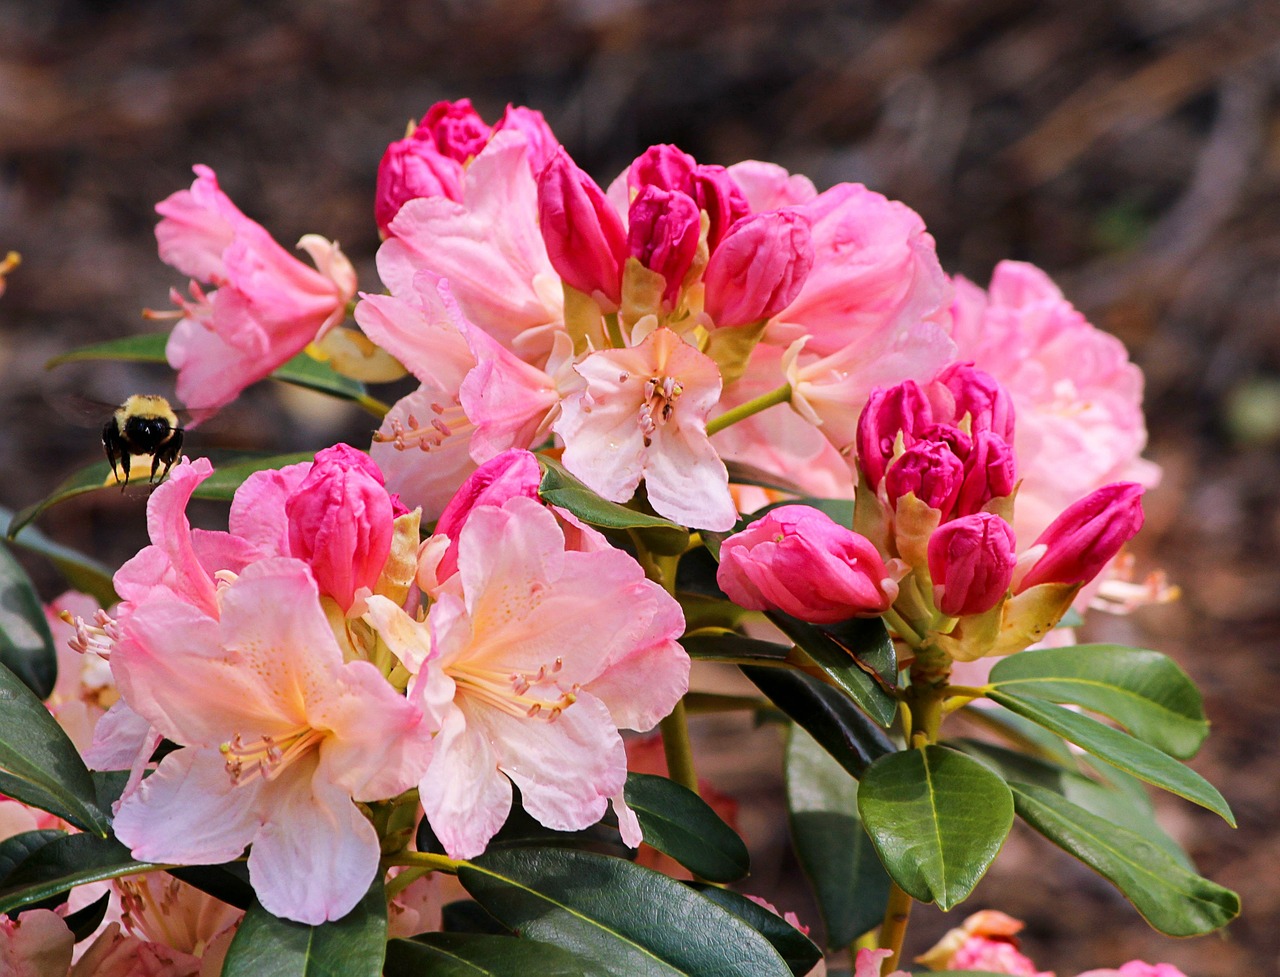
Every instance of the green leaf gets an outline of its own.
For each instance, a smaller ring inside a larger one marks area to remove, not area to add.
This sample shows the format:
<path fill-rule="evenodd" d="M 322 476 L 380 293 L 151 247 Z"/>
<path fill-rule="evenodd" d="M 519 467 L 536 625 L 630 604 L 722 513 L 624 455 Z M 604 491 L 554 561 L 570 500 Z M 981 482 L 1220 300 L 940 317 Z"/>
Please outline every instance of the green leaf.
<path fill-rule="evenodd" d="M 792 841 L 798 859 L 811 884 L 824 922 L 829 947 L 847 946 L 882 920 L 891 882 L 873 848 L 857 810 L 858 783 L 813 738 L 799 727 L 792 727 L 788 740 L 785 762 L 787 795 Z"/>
<path fill-rule="evenodd" d="M 168 870 L 170 875 L 230 905 L 247 910 L 254 900 L 254 894 L 249 880 L 247 864 L 241 860 L 220 865 L 198 865 L 174 867 Z"/>
<path fill-rule="evenodd" d="M 152 363 L 167 363 L 165 348 L 170 334 L 166 332 L 133 335 L 97 344 L 81 347 L 53 358 L 47 362 L 46 369 L 70 362 L 107 360 Z M 349 400 L 358 400 L 366 393 L 363 385 L 334 371 L 327 363 L 323 363 L 304 353 L 299 353 L 271 374 L 275 379 Z"/>
<path fill-rule="evenodd" d="M 76 942 L 86 939 L 96 931 L 105 918 L 106 912 L 111 901 L 112 894 L 109 890 L 92 903 L 64 917 L 64 922 L 71 931 Z"/>
<path fill-rule="evenodd" d="M 962 739 L 947 741 L 946 746 L 959 749 L 992 767 L 1008 783 L 1023 783 L 1053 791 L 1095 815 L 1142 835 L 1161 847 L 1169 856 L 1189 870 L 1193 868 L 1187 855 L 1175 841 L 1158 825 L 1150 799 L 1141 783 L 1131 778 L 1124 778 L 1137 787 L 1139 792 L 1107 786 L 1078 772 L 1041 759 L 981 741 Z"/>
<path fill-rule="evenodd" d="M 765 938 L 735 916 L 684 885 L 624 860 L 564 849 L 528 849 L 490 852 L 458 870 L 458 878 L 471 895 L 494 916 L 521 935 L 567 948 L 609 974 L 651 977 L 692 974 L 707 977 L 790 977 L 790 970 Z"/>
<path fill-rule="evenodd" d="M 1036 698 L 996 690 L 989 693 L 989 698 L 1008 709 L 1069 740 L 1100 759 L 1149 783 L 1173 793 L 1216 813 L 1234 827 L 1235 821 L 1229 807 L 1218 791 L 1201 776 L 1161 751 L 1127 734 L 1081 714 Z"/>
<path fill-rule="evenodd" d="M 57 662 L 52 635 L 40 600 L 25 570 L 4 547 L 0 547 L 0 663 L 20 679 L 41 700 L 46 699 L 52 691 L 57 675 Z"/>
<path fill-rule="evenodd" d="M 386 903 L 381 880 L 376 880 L 369 891 L 350 913 L 340 919 L 314 926 L 274 917 L 255 902 L 246 913 L 228 951 L 221 977 L 381 977 L 387 939 Z"/>
<path fill-rule="evenodd" d="M 1154 928 L 1170 936 L 1197 936 L 1221 928 L 1240 912 L 1238 895 L 1189 871 L 1148 838 L 1088 812 L 1050 790 L 1023 784 L 1011 784 L 1018 815 L 1038 832 L 1115 884 Z"/>
<path fill-rule="evenodd" d="M 46 509 L 74 497 L 107 487 L 111 472 L 109 464 L 105 460 L 81 468 L 58 484 L 50 494 L 37 502 L 22 509 L 11 519 L 8 530 L 8 536 L 13 539 L 30 523 L 40 516 Z"/>
<path fill-rule="evenodd" d="M 15 868 L 34 852 L 55 840 L 66 836 L 67 832 L 57 829 L 38 829 L 24 832 L 11 836 L 0 843 L 0 888 L 4 887 L 5 881 Z"/>
<path fill-rule="evenodd" d="M 897 712 L 897 700 L 890 690 L 896 688 L 896 655 L 886 629 L 881 619 L 858 619 L 822 627 L 807 623 L 778 612 L 770 612 L 767 616 L 872 718 L 885 728 L 891 724 Z"/>
<path fill-rule="evenodd" d="M 991 864 L 1011 828 L 1014 809 L 1009 787 L 984 764 L 951 750 L 930 744 L 922 750 L 906 750 L 878 760 L 862 776 L 858 794 L 858 807 L 865 826 L 889 874 L 905 892 L 920 902 L 934 902 L 947 911 L 967 897 Z"/>
<path fill-rule="evenodd" d="M 1075 704 L 1119 722 L 1138 738 L 1178 758 L 1193 756 L 1207 735 L 1209 726 L 1199 692 L 1184 671 L 1162 653 L 1118 646 L 1097 644 L 1023 652 L 997 662 L 988 681 L 997 688 L 1023 696 L 1032 696 L 1053 702 Z"/>
<path fill-rule="evenodd" d="M 101 838 L 86 834 L 76 834 L 54 839 L 34 851 L 15 868 L 4 881 L 0 894 L 0 914 L 8 913 L 68 891 L 75 886 L 134 874 L 160 867 L 134 860 L 128 849 L 114 838 Z"/>
<path fill-rule="evenodd" d="M 721 634 L 704 634 L 686 635 L 678 639 L 691 658 L 698 660 L 728 662 L 738 664 L 756 661 L 771 662 L 784 662 L 792 652 L 791 646 L 750 638 L 730 632 Z"/>
<path fill-rule="evenodd" d="M 526 977 L 608 977 L 610 972 L 598 967 L 569 951 L 553 945 L 529 939 L 498 935 L 445 933 L 430 933 L 412 940 L 393 940 L 388 943 L 384 977 Z"/>
<path fill-rule="evenodd" d="M 709 881 L 727 883 L 743 878 L 749 872 L 749 854 L 741 838 L 696 793 L 665 777 L 631 772 L 627 778 L 624 795 L 627 804 L 635 813 L 640 823 L 646 843 L 673 858 L 697 876 Z"/>
<path fill-rule="evenodd" d="M 47 558 L 54 566 L 72 589 L 88 594 L 96 599 L 102 607 L 109 607 L 118 600 L 112 582 L 113 570 L 74 549 L 54 542 L 34 527 L 28 526 L 9 540 L 11 544 Z M 0 525 L 7 527 L 13 522 L 14 514 L 11 510 L 0 506 Z"/>
<path fill-rule="evenodd" d="M 746 897 L 730 890 L 709 885 L 695 885 L 696 889 L 706 898 L 737 916 L 766 938 L 786 963 L 796 977 L 804 977 L 822 958 L 822 952 L 808 937 L 780 916 Z"/>
<path fill-rule="evenodd" d="M 538 494 L 547 503 L 565 508 L 588 524 L 602 529 L 634 531 L 649 549 L 657 554 L 674 555 L 682 553 L 688 547 L 689 535 L 688 529 L 661 517 L 640 512 L 607 500 L 595 493 L 556 462 L 542 455 L 537 456 L 543 472 Z"/>
<path fill-rule="evenodd" d="M 854 705 L 847 695 L 817 678 L 794 669 L 756 666 L 741 666 L 741 670 L 779 708 L 806 730 L 854 777 L 860 777 L 873 761 L 896 750 L 895 745 L 876 724 Z"/>
<path fill-rule="evenodd" d="M 10 797 L 32 804 L 57 815 L 85 831 L 105 838 L 110 820 L 97 806 L 95 784 L 73 744 L 42 703 L 12 672 L 0 665 L 0 769 L 7 773 L 4 790 Z"/>
<path fill-rule="evenodd" d="M 728 460 L 724 462 L 730 483 L 762 487 L 798 495 L 803 494 L 803 489 L 797 484 L 783 476 L 759 467 L 738 461 Z"/>
<path fill-rule="evenodd" d="M 295 464 L 314 461 L 314 453 L 301 452 L 270 456 L 234 458 L 216 465 L 212 475 L 198 486 L 193 493 L 194 498 L 217 501 L 231 501 L 235 492 L 248 477 L 256 472 L 268 469 L 277 469 Z"/>

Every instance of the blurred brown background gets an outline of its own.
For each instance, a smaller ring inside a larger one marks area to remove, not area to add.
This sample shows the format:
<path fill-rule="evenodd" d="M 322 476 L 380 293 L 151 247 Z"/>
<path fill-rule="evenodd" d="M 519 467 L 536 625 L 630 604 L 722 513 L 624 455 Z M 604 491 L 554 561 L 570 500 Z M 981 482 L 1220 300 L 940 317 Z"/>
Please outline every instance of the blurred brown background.
<path fill-rule="evenodd" d="M 1195 766 L 1223 789 L 1241 821 L 1237 832 L 1189 804 L 1165 803 L 1167 822 L 1211 878 L 1242 891 L 1246 911 L 1226 936 L 1179 942 L 1155 935 L 1111 888 L 1030 834 L 1018 831 L 965 910 L 996 906 L 1028 920 L 1027 950 L 1062 976 L 1136 957 L 1174 962 L 1193 976 L 1280 973 L 1280 703 L 1280 560 L 1280 325 L 1280 3 L 1212 0 L 950 0 L 831 2 L 816 0 L 263 0 L 0 0 L 0 247 L 24 254 L 0 306 L 0 505 L 17 509 L 44 494 L 64 473 L 98 457 L 98 415 L 82 427 L 69 420 L 76 395 L 114 404 L 133 391 L 171 389 L 166 371 L 127 366 L 42 368 L 47 359 L 76 345 L 149 330 L 138 310 L 168 307 L 167 289 L 183 282 L 155 258 L 153 203 L 191 181 L 190 164 L 211 164 L 234 201 L 287 244 L 311 230 L 339 240 L 374 290 L 372 191 L 381 150 L 436 99 L 469 96 L 491 121 L 509 100 L 541 109 L 575 158 L 605 181 L 651 142 L 674 142 L 707 163 L 766 158 L 811 175 L 820 186 L 859 180 L 918 209 L 936 237 L 945 268 L 984 283 L 1000 258 L 1028 259 L 1046 268 L 1093 321 L 1123 338 L 1146 373 L 1152 457 L 1166 468 L 1164 484 L 1150 497 L 1139 565 L 1165 567 L 1186 592 L 1181 604 L 1096 623 L 1093 634 L 1169 651 L 1203 688 L 1215 730 Z M 295 396 L 279 414 L 279 389 L 259 387 L 192 440 L 192 447 L 316 448 L 325 430 L 366 438 L 369 420 Z M 115 565 L 143 539 L 142 499 L 101 495 L 53 510 L 41 527 Z M 758 889 L 817 921 L 777 844 L 784 830 L 775 807 L 747 820 L 757 846 Z M 738 793 L 748 809 L 777 786 L 777 769 L 743 765 L 740 741 L 734 757 L 705 771 Z M 909 941 L 916 953 L 958 918 L 921 910 Z M 43 587 L 55 581 L 33 563 Z"/>

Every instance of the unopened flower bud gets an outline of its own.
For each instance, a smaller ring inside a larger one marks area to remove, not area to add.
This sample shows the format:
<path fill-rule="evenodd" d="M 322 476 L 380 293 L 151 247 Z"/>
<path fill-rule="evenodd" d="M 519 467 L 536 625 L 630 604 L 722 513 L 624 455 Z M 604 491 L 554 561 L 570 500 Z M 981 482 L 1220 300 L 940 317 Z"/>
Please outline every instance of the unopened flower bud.
<path fill-rule="evenodd" d="M 1144 489 L 1139 483 L 1119 482 L 1104 486 L 1071 505 L 1041 533 L 1034 545 L 1047 547 L 1044 554 L 1019 583 L 1019 592 L 1044 583 L 1083 584 L 1092 579 L 1140 529 L 1144 520 L 1141 499 Z"/>
<path fill-rule="evenodd" d="M 561 147 L 552 156 L 539 178 L 538 195 L 540 226 L 551 264 L 564 281 L 579 292 L 604 299 L 616 309 L 621 297 L 621 270 L 628 253 L 627 235 L 621 219 L 597 184 L 574 164 L 566 151 Z"/>
<path fill-rule="evenodd" d="M 663 144 L 651 146 L 635 159 L 627 171 L 627 185 L 630 190 L 640 190 L 647 186 L 690 193 L 693 187 L 692 178 L 697 166 L 693 157 L 672 145 Z"/>
<path fill-rule="evenodd" d="M 769 318 L 786 308 L 798 295 L 813 265 L 814 253 L 808 219 L 798 212 L 783 210 L 758 214 L 742 219 L 731 227 L 710 257 L 704 276 L 706 291 L 705 310 L 717 327 L 741 326 Z"/>
<path fill-rule="evenodd" d="M 722 589 L 739 605 L 750 610 L 777 610 L 813 623 L 832 623 L 854 617 L 881 615 L 897 595 L 897 583 L 891 579 L 879 553 L 867 539 L 836 523 L 819 510 L 805 505 L 790 505 L 778 507 L 722 543 L 717 581 Z"/>
<path fill-rule="evenodd" d="M 687 195 L 678 191 L 667 191 L 651 185 L 642 188 L 632 202 L 629 213 L 628 241 L 630 253 L 646 267 L 662 275 L 666 283 L 662 302 L 667 309 L 673 306 L 696 255 L 700 230 L 700 218 L 697 204 Z"/>
<path fill-rule="evenodd" d="M 878 488 L 893 457 L 896 440 L 900 432 L 904 437 L 904 446 L 910 446 L 917 438 L 917 433 L 932 425 L 932 412 L 928 401 L 919 385 L 909 380 L 891 387 L 878 387 L 872 391 L 858 421 L 856 443 L 858 465 L 868 485 L 874 490 Z"/>
<path fill-rule="evenodd" d="M 698 165 L 692 175 L 693 195 L 699 209 L 707 213 L 709 222 L 707 240 L 709 250 L 714 252 L 731 226 L 750 214 L 750 206 L 743 191 L 723 166 L 714 165 Z"/>
<path fill-rule="evenodd" d="M 382 473 L 368 455 L 342 443 L 319 452 L 308 474 L 285 501 L 289 545 L 292 555 L 308 563 L 321 593 L 333 598 L 345 612 L 353 605 L 357 591 L 364 587 L 374 588 L 390 553 L 395 515 L 393 503 L 385 488 Z"/>
<path fill-rule="evenodd" d="M 491 127 L 485 123 L 472 106 L 471 100 L 465 98 L 454 101 L 440 101 L 431 106 L 425 114 L 414 135 L 417 138 L 430 138 L 441 153 L 461 163 L 479 154 L 491 137 Z"/>
<path fill-rule="evenodd" d="M 493 133 L 504 130 L 517 130 L 525 137 L 527 150 L 526 154 L 529 165 L 535 177 L 539 174 L 559 147 L 559 142 L 550 128 L 541 112 L 522 106 L 508 105 L 503 117 L 493 127 Z"/>
<path fill-rule="evenodd" d="M 1008 592 L 1016 562 L 1015 536 L 1011 527 L 1001 517 L 988 513 L 975 513 L 957 518 L 940 526 L 930 538 L 928 549 L 928 565 L 937 607 L 946 615 L 956 617 L 983 613 L 995 607 Z"/>
<path fill-rule="evenodd" d="M 446 506 L 437 522 L 435 532 L 437 536 L 447 536 L 450 541 L 435 570 L 438 580 L 442 581 L 453 575 L 457 569 L 458 541 L 464 524 L 475 509 L 482 506 L 502 506 L 508 499 L 519 496 L 537 499 L 541 475 L 541 470 L 533 453 L 523 449 L 509 449 L 480 465 L 464 482 Z"/>
<path fill-rule="evenodd" d="M 964 465 L 947 444 L 939 441 L 918 441 L 904 451 L 902 455 L 890 465 L 884 477 L 885 490 L 890 505 L 896 508 L 898 499 L 910 492 L 919 500 L 940 513 L 943 519 L 950 516 L 960 492 L 965 476 Z"/>
<path fill-rule="evenodd" d="M 1013 450 L 1001 435 L 984 430 L 978 432 L 971 440 L 971 447 L 964 461 L 964 480 L 956 501 L 955 511 L 957 515 L 965 515 L 980 511 L 990 500 L 1010 496 L 1016 484 L 1016 470 Z"/>
<path fill-rule="evenodd" d="M 970 418 L 970 432 L 991 431 L 1012 445 L 1014 438 L 1014 406 L 1010 394 L 994 377 L 970 363 L 955 363 L 941 371 L 929 386 L 928 392 L 935 416 L 939 418 L 952 418 L 957 425 L 967 414 Z"/>
<path fill-rule="evenodd" d="M 457 161 L 439 152 L 433 142 L 412 137 L 391 143 L 387 148 L 379 165 L 375 201 L 375 216 L 378 227 L 385 231 L 404 203 L 409 200 L 423 197 L 442 196 L 456 201 L 461 199 L 462 167 Z"/>

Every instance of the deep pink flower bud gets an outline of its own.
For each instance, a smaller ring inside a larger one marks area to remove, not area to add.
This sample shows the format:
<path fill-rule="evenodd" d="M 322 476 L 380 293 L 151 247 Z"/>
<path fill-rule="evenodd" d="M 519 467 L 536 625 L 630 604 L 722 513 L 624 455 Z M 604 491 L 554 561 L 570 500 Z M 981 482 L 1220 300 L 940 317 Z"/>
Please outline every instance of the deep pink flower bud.
<path fill-rule="evenodd" d="M 988 513 L 974 513 L 946 522 L 933 533 L 928 543 L 928 564 L 936 605 L 944 614 L 954 617 L 983 613 L 995 607 L 1009 590 L 1016 561 L 1016 544 L 1013 530 L 1001 517 Z"/>
<path fill-rule="evenodd" d="M 872 391 L 858 421 L 856 440 L 857 460 L 865 479 L 873 490 L 877 489 L 893 456 L 897 434 L 904 433 L 904 446 L 909 446 L 917 440 L 917 433 L 932 425 L 932 414 L 929 402 L 920 386 L 909 380 L 891 387 L 878 387 Z"/>
<path fill-rule="evenodd" d="M 706 289 L 705 310 L 717 327 L 735 327 L 770 318 L 788 306 L 799 293 L 813 265 L 814 253 L 808 219 L 796 211 L 782 210 L 753 215 L 739 221 L 731 227 L 710 257 L 704 276 Z"/>
<path fill-rule="evenodd" d="M 1018 585 L 1020 592 L 1043 583 L 1085 583 L 1092 579 L 1142 527 L 1144 518 L 1141 502 L 1144 487 L 1134 482 L 1119 482 L 1104 486 L 1071 505 L 1041 533 L 1034 545 L 1045 545 L 1048 549 Z"/>
<path fill-rule="evenodd" d="M 541 112 L 522 106 L 508 105 L 503 117 L 493 127 L 493 133 L 508 129 L 518 131 L 524 135 L 527 147 L 527 159 L 535 177 L 539 174 L 559 147 L 559 142 L 550 128 Z"/>
<path fill-rule="evenodd" d="M 1012 493 L 1016 483 L 1016 470 L 1013 450 L 1005 440 L 997 434 L 985 430 L 978 432 L 970 441 L 971 447 L 964 461 L 965 476 L 956 503 L 956 515 L 965 515 L 980 511 L 991 499 L 1007 497 Z"/>
<path fill-rule="evenodd" d="M 621 271 L 628 253 L 627 234 L 621 219 L 597 184 L 575 165 L 564 148 L 558 148 L 539 177 L 538 196 L 540 226 L 551 264 L 565 282 L 586 295 L 600 295 L 616 308 L 621 298 Z"/>
<path fill-rule="evenodd" d="M 367 455 L 343 443 L 317 453 L 309 473 L 285 501 L 290 554 L 308 563 L 321 593 L 333 598 L 345 613 L 352 605 L 359 588 L 375 586 L 390 553 L 394 515 L 393 504 L 385 488 L 382 473 Z"/>
<path fill-rule="evenodd" d="M 485 123 L 472 106 L 470 99 L 463 98 L 455 101 L 439 101 L 427 110 L 414 134 L 415 138 L 430 138 L 441 153 L 461 163 L 479 154 L 491 137 L 491 127 Z"/>
<path fill-rule="evenodd" d="M 630 205 L 628 239 L 630 253 L 646 267 L 663 275 L 666 282 L 663 298 L 666 308 L 674 306 L 685 277 L 696 256 L 700 231 L 700 218 L 697 204 L 683 192 L 664 190 L 650 184 L 641 189 Z"/>
<path fill-rule="evenodd" d="M 907 448 L 897 460 L 891 463 L 884 476 L 885 491 L 891 506 L 896 507 L 897 500 L 909 492 L 931 508 L 940 511 L 944 520 L 951 515 L 965 479 L 965 466 L 947 443 L 939 441 L 919 441 Z"/>
<path fill-rule="evenodd" d="M 375 216 L 378 227 L 385 231 L 404 203 L 411 199 L 423 197 L 442 196 L 456 201 L 461 199 L 463 168 L 457 161 L 440 153 L 432 141 L 410 137 L 393 142 L 387 148 L 379 165 L 375 201 Z"/>
<path fill-rule="evenodd" d="M 897 583 L 890 579 L 879 553 L 867 539 L 838 524 L 817 509 L 802 505 L 786 505 L 773 510 L 722 543 L 717 581 L 726 594 L 739 605 L 750 610 L 778 610 L 813 623 L 831 623 L 859 616 L 877 616 L 888 608 L 897 594 Z"/>
<path fill-rule="evenodd" d="M 693 195 L 699 209 L 706 212 L 709 218 L 708 237 L 708 249 L 714 252 L 731 226 L 750 214 L 750 206 L 743 191 L 723 166 L 714 165 L 698 165 L 692 175 Z"/>
<path fill-rule="evenodd" d="M 970 432 L 990 431 L 1000 436 L 1010 445 L 1014 440 L 1014 406 L 1010 394 L 994 377 L 970 363 L 956 363 L 946 368 L 937 375 L 928 390 L 935 416 L 949 418 L 958 424 L 967 413 L 971 418 Z"/>
<path fill-rule="evenodd" d="M 627 184 L 629 189 L 638 190 L 646 186 L 653 186 L 666 190 L 674 190 L 693 195 L 693 175 L 698 165 L 693 157 L 674 146 L 665 144 L 652 146 L 633 161 L 627 172 Z"/>
<path fill-rule="evenodd" d="M 538 489 L 541 479 L 541 470 L 534 454 L 524 449 L 509 449 L 492 458 L 477 468 L 464 482 L 446 506 L 437 522 L 435 533 L 449 537 L 450 542 L 436 570 L 437 579 L 442 582 L 457 571 L 458 542 L 462 528 L 473 511 L 480 506 L 501 506 L 508 500 L 517 496 L 538 499 Z"/>

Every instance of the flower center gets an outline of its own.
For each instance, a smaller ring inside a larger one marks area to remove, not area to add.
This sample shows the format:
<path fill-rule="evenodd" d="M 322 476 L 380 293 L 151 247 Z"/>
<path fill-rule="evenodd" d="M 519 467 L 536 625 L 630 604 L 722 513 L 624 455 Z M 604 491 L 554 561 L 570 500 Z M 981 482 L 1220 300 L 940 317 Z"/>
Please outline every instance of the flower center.
<path fill-rule="evenodd" d="M 390 433 L 374 432 L 373 441 L 381 443 L 391 442 L 397 451 L 415 449 L 426 452 L 439 447 L 449 438 L 456 434 L 469 435 L 475 426 L 467 417 L 459 402 L 459 398 L 455 396 L 450 403 L 433 402 L 428 406 L 432 416 L 425 420 L 420 420 L 413 412 L 409 413 L 404 421 L 394 418 L 389 420 Z"/>
<path fill-rule="evenodd" d="M 683 392 L 683 385 L 672 376 L 654 376 L 646 380 L 644 387 L 644 399 L 639 410 L 639 424 L 644 438 L 644 442 L 647 447 L 656 429 L 668 421 L 674 410 L 674 405 Z"/>
<path fill-rule="evenodd" d="M 308 753 L 323 740 L 326 734 L 307 725 L 303 724 L 280 735 L 264 735 L 257 740 L 246 743 L 238 732 L 230 742 L 221 744 L 219 748 L 225 758 L 226 770 L 237 785 L 248 783 L 260 777 L 272 781 L 288 766 Z"/>
<path fill-rule="evenodd" d="M 576 683 L 566 690 L 555 681 L 554 677 L 563 667 L 563 660 L 557 657 L 552 665 L 541 665 L 535 673 L 509 672 L 461 663 L 446 669 L 461 692 L 513 716 L 554 721 L 561 713 L 575 702 L 580 686 Z"/>

